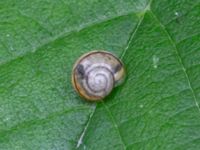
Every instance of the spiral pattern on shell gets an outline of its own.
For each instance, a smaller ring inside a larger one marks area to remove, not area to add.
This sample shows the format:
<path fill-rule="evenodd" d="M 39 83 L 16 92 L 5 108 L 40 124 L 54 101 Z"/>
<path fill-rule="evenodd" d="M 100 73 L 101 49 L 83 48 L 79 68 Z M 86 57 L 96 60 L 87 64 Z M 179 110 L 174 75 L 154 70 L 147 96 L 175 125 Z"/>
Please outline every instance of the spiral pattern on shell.
<path fill-rule="evenodd" d="M 125 71 L 123 65 L 120 60 L 110 53 L 109 52 L 101 51 L 93 51 L 91 52 L 86 54 L 79 58 L 77 62 L 75 64 L 73 69 L 72 78 L 72 82 L 74 87 L 79 94 L 86 99 L 91 100 L 100 100 L 107 96 L 112 90 L 115 86 L 119 85 L 124 78 Z"/>

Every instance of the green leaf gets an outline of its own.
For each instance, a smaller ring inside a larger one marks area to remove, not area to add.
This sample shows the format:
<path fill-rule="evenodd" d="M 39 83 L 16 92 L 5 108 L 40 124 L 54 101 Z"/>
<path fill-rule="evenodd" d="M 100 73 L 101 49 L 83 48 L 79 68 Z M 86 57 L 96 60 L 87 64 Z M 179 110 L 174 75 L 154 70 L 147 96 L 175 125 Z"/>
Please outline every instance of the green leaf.
<path fill-rule="evenodd" d="M 63 150 L 70 149 L 96 150 L 155 149 L 162 150 L 185 149 L 197 150 L 200 146 L 200 51 L 200 16 L 200 0 L 164 0 L 160 1 L 138 0 L 109 0 L 105 1 L 89 0 L 80 1 L 76 0 L 0 0 L 0 150 L 44 150 L 56 149 Z M 122 59 L 126 67 L 127 75 L 125 83 L 113 91 L 102 103 L 90 103 L 81 99 L 72 88 L 71 81 L 71 72 L 73 64 L 80 55 L 95 49 L 100 49 L 110 51 Z"/>

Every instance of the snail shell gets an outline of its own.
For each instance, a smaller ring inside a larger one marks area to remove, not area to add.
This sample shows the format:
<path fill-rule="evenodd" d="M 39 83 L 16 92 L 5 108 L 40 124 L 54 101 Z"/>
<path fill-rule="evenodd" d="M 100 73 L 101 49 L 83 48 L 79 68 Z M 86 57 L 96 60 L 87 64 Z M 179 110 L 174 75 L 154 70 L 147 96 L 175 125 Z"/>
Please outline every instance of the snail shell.
<path fill-rule="evenodd" d="M 72 83 L 75 89 L 79 94 L 82 97 L 88 100 L 90 100 L 95 101 L 100 100 L 107 96 L 112 90 L 115 87 L 119 85 L 123 81 L 125 76 L 125 72 L 124 67 L 122 63 L 117 57 L 110 53 L 105 51 L 92 51 L 80 57 L 75 64 L 73 68 L 72 75 Z"/>

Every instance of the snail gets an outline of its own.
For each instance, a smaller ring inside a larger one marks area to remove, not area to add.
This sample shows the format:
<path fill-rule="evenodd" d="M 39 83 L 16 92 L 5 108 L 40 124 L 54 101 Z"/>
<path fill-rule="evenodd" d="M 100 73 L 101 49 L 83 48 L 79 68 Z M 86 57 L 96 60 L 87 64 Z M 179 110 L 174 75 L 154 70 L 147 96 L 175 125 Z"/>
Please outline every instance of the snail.
<path fill-rule="evenodd" d="M 110 94 L 114 87 L 118 86 L 119 85 L 124 81 L 125 75 L 125 71 L 123 63 L 114 55 L 112 53 L 104 51 L 92 51 L 90 52 L 85 54 L 78 59 L 74 65 L 72 72 L 72 84 L 75 89 L 80 96 L 87 100 L 96 101 L 101 100 Z"/>

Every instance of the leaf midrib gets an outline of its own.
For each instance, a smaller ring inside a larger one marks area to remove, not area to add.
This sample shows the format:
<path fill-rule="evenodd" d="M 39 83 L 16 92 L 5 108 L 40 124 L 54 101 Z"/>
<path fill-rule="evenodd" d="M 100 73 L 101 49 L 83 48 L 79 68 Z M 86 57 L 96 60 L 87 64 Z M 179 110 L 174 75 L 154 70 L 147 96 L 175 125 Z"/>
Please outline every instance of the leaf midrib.
<path fill-rule="evenodd" d="M 120 59 L 124 59 L 123 58 L 126 53 L 126 52 L 128 49 L 136 33 L 140 26 L 143 21 L 145 15 L 148 10 L 150 10 L 151 4 L 153 0 L 149 0 L 149 1 L 146 6 L 144 10 L 142 15 L 140 15 L 140 18 L 138 22 L 136 27 L 134 28 L 133 29 L 129 38 L 128 39 L 127 43 L 124 50 L 123 51 L 120 57 Z M 127 148 L 125 143 L 122 137 L 121 133 L 117 124 L 113 116 L 113 115 L 110 110 L 109 107 L 108 108 L 104 102 L 102 102 L 103 107 L 106 109 L 107 113 L 109 113 L 109 115 L 112 121 L 112 123 L 114 127 L 117 131 L 118 135 L 124 150 L 128 149 Z M 90 123 L 90 122 L 96 111 L 97 107 L 95 107 L 93 111 L 94 112 L 91 112 L 90 118 L 88 120 L 86 124 L 86 126 L 89 127 Z M 88 131 L 87 130 L 87 128 L 85 130 L 85 126 L 84 128 L 84 132 Z M 82 133 L 79 139 L 85 137 L 82 137 Z M 78 148 L 80 147 L 75 147 Z"/>
<path fill-rule="evenodd" d="M 178 60 L 182 68 L 181 68 L 183 72 L 188 83 L 187 83 L 189 87 L 190 91 L 191 92 L 196 106 L 200 115 L 200 109 L 199 104 L 198 104 L 196 95 L 192 86 L 190 78 L 186 70 L 186 68 L 183 63 L 183 61 L 177 47 L 175 42 L 171 36 L 170 34 L 165 27 L 165 26 L 158 18 L 151 9 L 150 7 L 152 3 L 153 0 L 150 0 L 150 1 L 146 8 L 145 9 L 147 10 L 144 13 L 144 14 L 138 22 L 138 24 L 137 26 L 130 36 L 129 41 L 128 39 L 127 45 L 122 54 L 120 58 L 122 59 L 125 55 L 128 49 L 129 49 L 129 45 L 130 45 L 135 35 L 135 34 L 140 26 L 146 13 L 149 12 L 150 12 L 152 16 L 158 23 L 161 28 L 164 32 L 168 38 L 168 39 L 172 45 L 179 60 Z M 107 107 L 105 103 L 103 103 L 103 105 L 108 112 L 109 112 L 111 117 L 112 117 L 112 121 L 113 125 L 116 129 L 119 134 L 119 137 L 121 141 L 124 148 L 125 150 L 127 147 L 120 133 L 120 131 L 116 122 L 112 116 L 112 114 L 108 107 Z M 96 109 L 96 107 L 92 113 L 92 114 L 95 114 Z M 87 127 L 89 123 L 90 125 L 90 122 L 87 122 Z M 149 9 L 146 9 L 148 6 L 149 4 Z M 92 117 L 94 116 L 92 115 L 90 119 L 90 121 Z M 195 4 L 194 8 L 196 6 Z"/>

